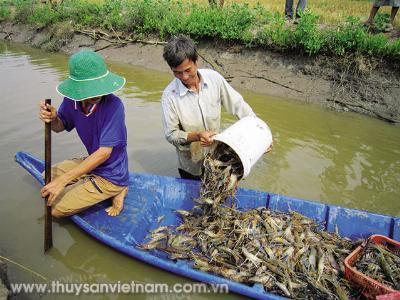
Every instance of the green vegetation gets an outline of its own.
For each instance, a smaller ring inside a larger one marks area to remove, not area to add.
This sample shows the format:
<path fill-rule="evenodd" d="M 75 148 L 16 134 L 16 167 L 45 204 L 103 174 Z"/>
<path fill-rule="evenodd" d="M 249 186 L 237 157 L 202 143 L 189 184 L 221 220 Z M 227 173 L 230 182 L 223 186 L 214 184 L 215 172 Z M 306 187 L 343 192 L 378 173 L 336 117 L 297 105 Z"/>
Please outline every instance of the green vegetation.
<path fill-rule="evenodd" d="M 372 5 L 372 0 L 313 0 L 311 1 L 307 1 L 307 8 L 315 14 L 320 16 L 320 22 L 326 24 L 338 24 L 344 21 L 347 15 L 357 17 L 364 21 L 366 20 L 370 12 Z M 285 1 L 281 0 L 246 0 L 249 4 L 254 5 L 258 2 L 262 4 L 268 11 L 283 13 Z M 379 12 L 390 14 L 391 8 L 392 7 L 386 6 L 380 8 Z M 395 25 L 400 27 L 400 19 L 398 16 L 395 20 Z M 226 0 L 225 3 L 239 2 L 242 0 Z M 195 0 L 198 1 L 204 1 L 205 3 L 208 1 L 202 0 Z M 102 0 L 90 0 L 93 1 L 104 1 Z"/>
<path fill-rule="evenodd" d="M 210 7 L 206 4 L 167 0 L 109 0 L 101 1 L 65 0 L 59 5 L 41 4 L 37 1 L 18 0 L 0 2 L 0 21 L 7 20 L 32 25 L 38 28 L 53 27 L 60 23 L 64 29 L 60 30 L 52 29 L 53 35 L 62 36 L 61 41 L 71 36 L 66 33 L 66 29 L 78 28 L 83 29 L 103 29 L 111 31 L 117 31 L 121 37 L 132 35 L 136 36 L 156 35 L 163 39 L 180 33 L 189 35 L 196 39 L 207 39 L 220 40 L 242 44 L 249 47 L 253 46 L 262 47 L 279 51 L 290 51 L 303 52 L 309 55 L 324 54 L 342 56 L 354 53 L 378 57 L 386 57 L 400 60 L 400 40 L 391 41 L 383 34 L 372 35 L 362 26 L 359 17 L 349 17 L 346 21 L 333 26 L 322 27 L 318 16 L 308 11 L 303 15 L 298 25 L 290 24 L 285 21 L 282 14 L 269 11 L 263 6 L 259 4 L 251 6 L 234 2 L 227 5 L 222 9 Z M 386 16 L 382 15 L 377 18 L 377 26 L 384 26 Z M 10 1 L 13 5 L 12 14 L 10 8 Z M 66 22 L 71 25 L 66 26 Z"/>
<path fill-rule="evenodd" d="M 9 17 L 10 19 L 11 12 L 10 7 L 7 5 L 3 3 L 1 3 L 0 6 L 0 22 L 8 19 Z"/>

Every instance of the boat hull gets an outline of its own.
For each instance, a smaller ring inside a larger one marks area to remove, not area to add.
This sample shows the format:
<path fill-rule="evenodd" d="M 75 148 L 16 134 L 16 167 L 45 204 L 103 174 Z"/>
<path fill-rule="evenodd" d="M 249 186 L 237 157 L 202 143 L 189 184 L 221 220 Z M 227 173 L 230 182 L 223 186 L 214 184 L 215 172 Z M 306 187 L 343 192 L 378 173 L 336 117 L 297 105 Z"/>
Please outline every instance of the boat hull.
<path fill-rule="evenodd" d="M 225 284 L 229 287 L 229 291 L 257 299 L 283 299 L 285 298 L 264 291 L 263 286 L 258 284 L 250 286 L 232 281 L 219 276 L 197 270 L 192 267 L 192 263 L 184 260 L 173 261 L 169 259 L 165 253 L 157 250 L 145 251 L 138 249 L 137 245 L 143 243 L 148 232 L 160 226 L 176 225 L 182 222 L 173 210 L 179 209 L 190 210 L 194 204 L 192 200 L 199 196 L 199 182 L 171 177 L 147 174 L 130 173 L 129 192 L 126 198 L 123 212 L 117 217 L 109 217 L 104 209 L 111 204 L 107 201 L 98 204 L 78 214 L 71 217 L 72 221 L 89 234 L 103 243 L 125 254 L 173 273 L 211 284 Z M 365 238 L 373 234 L 379 234 L 387 236 L 400 242 L 400 218 L 377 214 L 304 200 L 266 192 L 239 188 L 236 195 L 236 202 L 239 209 L 244 210 L 259 207 L 264 207 L 285 212 L 290 210 L 299 212 L 325 225 L 325 230 L 334 231 L 337 227 L 342 237 L 348 237 L 352 239 Z M 44 169 L 44 162 L 25 152 L 17 152 L 14 159 L 43 185 L 42 173 Z M 161 222 L 157 221 L 160 216 L 164 216 Z"/>

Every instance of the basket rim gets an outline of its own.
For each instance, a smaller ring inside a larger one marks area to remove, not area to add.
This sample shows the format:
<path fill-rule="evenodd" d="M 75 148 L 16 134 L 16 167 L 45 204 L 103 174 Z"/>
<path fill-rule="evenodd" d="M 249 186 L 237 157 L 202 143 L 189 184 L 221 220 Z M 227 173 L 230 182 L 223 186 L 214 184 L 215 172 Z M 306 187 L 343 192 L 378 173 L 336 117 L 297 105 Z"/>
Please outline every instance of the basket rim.
<path fill-rule="evenodd" d="M 354 282 L 353 276 L 360 278 L 362 280 L 366 281 L 367 284 L 373 285 L 380 289 L 385 290 L 385 294 L 394 293 L 400 292 L 400 291 L 392 289 L 392 288 L 379 282 L 372 278 L 371 278 L 357 270 L 352 266 L 349 261 L 355 256 L 359 254 L 365 247 L 369 240 L 376 244 L 380 242 L 375 240 L 381 239 L 398 247 L 400 247 L 400 243 L 385 236 L 384 235 L 374 234 L 367 239 L 347 256 L 344 261 L 345 271 L 345 278 L 350 281 Z M 364 286 L 365 289 L 368 290 L 368 286 Z"/>

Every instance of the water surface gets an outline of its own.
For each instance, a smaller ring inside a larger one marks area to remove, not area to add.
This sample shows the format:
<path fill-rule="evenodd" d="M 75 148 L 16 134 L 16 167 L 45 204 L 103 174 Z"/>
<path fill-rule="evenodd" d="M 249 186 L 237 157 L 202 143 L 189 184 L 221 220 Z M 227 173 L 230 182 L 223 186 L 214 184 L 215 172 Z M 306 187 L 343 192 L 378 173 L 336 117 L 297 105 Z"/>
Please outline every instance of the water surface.
<path fill-rule="evenodd" d="M 128 282 L 183 283 L 191 281 L 157 269 L 122 255 L 92 239 L 67 220 L 54 223 L 54 248 L 46 255 L 42 254 L 43 234 L 43 203 L 39 195 L 39 185 L 12 160 L 15 152 L 21 150 L 30 152 L 40 157 L 44 156 L 44 125 L 38 119 L 38 100 L 52 97 L 54 106 L 60 105 L 62 98 L 55 92 L 55 86 L 67 76 L 67 56 L 60 54 L 51 54 L 17 44 L 0 43 L 0 89 L 1 93 L 0 140 L 1 145 L 0 160 L 1 191 L 0 204 L 0 254 L 19 262 L 53 280 L 93 282 Z M 241 91 L 245 98 L 260 118 L 268 123 L 274 135 L 274 148 L 271 154 L 266 155 L 256 164 L 249 177 L 240 184 L 245 187 L 385 214 L 400 216 L 400 128 L 371 118 L 351 113 L 336 113 L 317 106 Z M 126 87 L 118 93 L 125 105 L 128 134 L 129 167 L 131 171 L 177 176 L 175 150 L 164 139 L 161 122 L 160 98 L 162 91 L 172 78 L 171 75 L 115 62 L 108 62 L 111 70 L 128 78 Z M 84 155 L 85 151 L 75 132 L 53 134 L 53 162 Z M 232 294 L 228 296 L 192 295 L 134 295 L 139 299 L 233 299 L 241 297 Z M 16 267 L 10 266 L 10 281 L 42 282 L 38 278 Z M 92 299 L 122 299 L 130 297 L 119 295 L 92 295 Z M 223 112 L 223 128 L 235 122 L 233 117 Z M 41 298 L 50 299 L 55 297 L 48 295 Z M 62 295 L 59 299 L 72 297 Z"/>

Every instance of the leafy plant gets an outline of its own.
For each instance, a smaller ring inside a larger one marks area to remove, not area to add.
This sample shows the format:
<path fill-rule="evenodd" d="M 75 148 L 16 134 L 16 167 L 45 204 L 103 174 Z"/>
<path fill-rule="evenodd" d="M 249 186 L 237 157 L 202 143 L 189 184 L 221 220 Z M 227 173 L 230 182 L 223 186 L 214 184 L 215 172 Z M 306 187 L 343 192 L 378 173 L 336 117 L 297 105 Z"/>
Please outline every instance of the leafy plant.
<path fill-rule="evenodd" d="M 227 7 L 223 10 L 218 10 L 221 15 L 220 19 L 222 22 L 217 25 L 217 30 L 219 34 L 222 39 L 231 40 L 242 40 L 243 34 L 248 31 L 252 24 L 255 20 L 254 14 L 247 4 L 243 4 L 233 3 L 232 5 Z"/>
<path fill-rule="evenodd" d="M 390 15 L 385 13 L 379 13 L 375 16 L 374 25 L 375 29 L 381 32 L 385 30 L 387 26 L 390 22 Z"/>
<path fill-rule="evenodd" d="M 50 27 L 56 24 L 71 21 L 71 26 L 104 29 L 111 31 L 117 31 L 124 35 L 133 35 L 143 37 L 150 34 L 158 35 L 162 39 L 167 39 L 170 35 L 185 34 L 200 39 L 216 39 L 239 43 L 246 46 L 259 46 L 281 51 L 293 49 L 312 55 L 323 53 L 344 56 L 354 53 L 372 56 L 399 58 L 400 42 L 396 41 L 391 43 L 385 35 L 372 35 L 362 26 L 359 18 L 350 17 L 344 22 L 334 27 L 322 28 L 319 23 L 320 17 L 308 11 L 303 14 L 297 25 L 287 22 L 282 13 L 273 13 L 258 3 L 253 7 L 242 3 L 233 3 L 222 8 L 218 7 L 213 8 L 204 3 L 193 2 L 181 0 L 105 0 L 99 1 L 77 0 L 66 0 L 58 5 L 46 5 L 33 0 L 3 0 L 0 4 L 0 21 L 10 18 L 14 22 L 29 24 L 39 27 Z M 383 28 L 388 23 L 388 15 L 378 13 L 375 23 Z M 12 16 L 9 12 L 10 2 L 15 12 Z M 60 43 L 56 43 L 49 48 L 56 49 Z M 65 39 L 59 39 L 62 44 Z"/>
<path fill-rule="evenodd" d="M 11 16 L 11 11 L 9 7 L 5 6 L 0 6 L 0 22 L 2 21 L 9 20 L 9 19 Z"/>
<path fill-rule="evenodd" d="M 349 17 L 344 24 L 339 26 L 328 33 L 328 47 L 330 51 L 337 55 L 343 55 L 348 52 L 355 51 L 360 48 L 360 46 L 367 37 L 368 35 L 365 29 L 358 18 Z"/>
<path fill-rule="evenodd" d="M 389 53 L 389 49 L 390 50 L 387 37 L 383 34 L 380 34 L 376 35 L 370 35 L 363 40 L 360 46 L 360 51 L 361 51 L 368 54 L 372 56 L 383 56 Z"/>
<path fill-rule="evenodd" d="M 287 23 L 282 15 L 276 13 L 271 15 L 268 19 L 268 23 L 264 26 L 263 30 L 258 34 L 257 39 L 259 40 L 259 44 L 263 44 L 278 48 L 279 49 L 284 49 L 292 47 L 295 47 L 294 32 L 292 27 Z"/>
<path fill-rule="evenodd" d="M 389 53 L 393 56 L 399 59 L 400 59 L 400 39 L 398 39 L 392 43 L 388 46 L 388 53 Z"/>
<path fill-rule="evenodd" d="M 305 12 L 301 17 L 298 24 L 295 29 L 294 34 L 295 40 L 297 44 L 303 46 L 304 50 L 310 55 L 313 55 L 318 53 L 324 45 L 326 41 L 325 37 L 322 35 L 317 22 L 319 17 L 309 12 Z"/>
<path fill-rule="evenodd" d="M 35 6 L 34 12 L 30 15 L 27 16 L 27 23 L 36 25 L 37 26 L 41 28 L 48 26 L 55 23 L 60 20 L 59 19 L 58 12 L 52 9 L 51 6 L 45 5 L 40 5 L 36 7 Z"/>
<path fill-rule="evenodd" d="M 32 1 L 27 1 L 19 0 L 14 3 L 16 11 L 15 15 L 14 16 L 14 20 L 19 23 L 27 23 L 28 19 L 29 16 L 33 14 L 34 10 L 34 7 Z"/>

